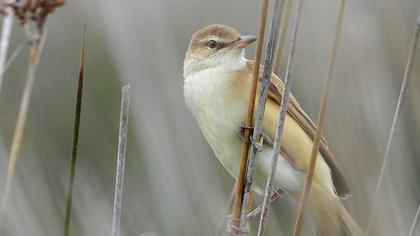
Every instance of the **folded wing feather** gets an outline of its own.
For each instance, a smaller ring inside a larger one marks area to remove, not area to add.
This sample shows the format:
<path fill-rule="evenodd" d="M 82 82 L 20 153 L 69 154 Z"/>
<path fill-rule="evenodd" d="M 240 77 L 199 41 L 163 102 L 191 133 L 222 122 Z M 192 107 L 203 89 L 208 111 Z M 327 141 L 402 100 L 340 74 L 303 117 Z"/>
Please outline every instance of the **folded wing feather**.
<path fill-rule="evenodd" d="M 331 171 L 332 178 L 337 195 L 343 198 L 350 196 L 350 190 L 342 172 L 339 167 L 331 152 L 329 151 L 328 146 L 324 137 L 321 137 L 320 152 L 325 161 L 329 167 Z M 287 109 L 288 114 L 299 124 L 309 137 L 313 140 L 314 138 L 316 127 L 314 123 L 299 104 L 293 95 L 289 96 L 289 101 Z M 281 102 L 284 85 L 282 81 L 276 75 L 272 74 L 268 98 L 273 100 L 280 105 Z M 248 61 L 247 67 L 252 70 L 254 64 L 253 61 Z M 263 69 L 261 65 L 260 72 L 260 80 L 262 77 L 262 73 Z"/>

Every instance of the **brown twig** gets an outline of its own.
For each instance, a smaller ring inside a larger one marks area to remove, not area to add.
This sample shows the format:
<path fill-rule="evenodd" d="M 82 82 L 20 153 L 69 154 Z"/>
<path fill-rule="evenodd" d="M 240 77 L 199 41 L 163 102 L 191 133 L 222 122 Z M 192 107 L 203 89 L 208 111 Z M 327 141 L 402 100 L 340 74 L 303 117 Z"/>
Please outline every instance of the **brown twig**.
<path fill-rule="evenodd" d="M 274 61 L 275 53 L 276 46 L 278 41 L 280 20 L 284 5 L 284 0 L 276 0 L 274 4 L 274 12 L 272 17 L 269 36 L 266 54 L 264 64 L 264 70 L 261 85 L 258 102 L 257 112 L 256 112 L 254 128 L 252 137 L 251 138 L 251 142 L 255 145 L 250 145 L 250 148 L 248 156 L 248 161 L 246 177 L 245 181 L 243 203 L 241 213 L 241 227 L 243 227 L 246 222 L 247 208 L 250 194 L 251 190 L 251 186 L 253 178 L 253 174 L 255 167 L 256 159 L 256 155 L 259 149 L 255 144 L 258 143 L 260 139 L 263 121 L 270 81 L 271 79 Z"/>
<path fill-rule="evenodd" d="M 79 72 L 77 92 L 76 98 L 75 115 L 73 135 L 72 152 L 69 171 L 68 187 L 67 192 L 65 204 L 65 211 L 63 233 L 64 236 L 69 236 L 69 228 L 71 215 L 72 203 L 73 190 L 75 171 L 76 167 L 77 155 L 80 122 L 82 102 L 83 87 L 84 79 L 85 43 L 86 24 L 85 24 L 82 32 L 82 36 L 80 57 Z"/>
<path fill-rule="evenodd" d="M 32 42 L 30 49 L 30 54 L 28 70 L 21 101 L 12 143 L 11 151 L 9 160 L 8 169 L 6 180 L 5 189 L 0 210 L 0 229 L 2 224 L 3 219 L 7 206 L 8 200 L 10 193 L 18 156 L 21 149 L 22 140 L 28 112 L 33 88 L 34 87 L 35 75 L 38 68 L 39 60 L 42 51 L 46 36 L 46 31 L 42 30 L 38 33 L 34 33 Z"/>
<path fill-rule="evenodd" d="M 375 213 L 375 207 L 377 203 L 378 198 L 380 189 L 382 184 L 385 170 L 391 157 L 390 154 L 391 147 L 396 133 L 401 116 L 401 113 L 407 92 L 408 85 L 411 78 L 411 74 L 416 52 L 417 45 L 420 33 L 420 15 L 419 15 L 416 22 L 414 34 L 412 38 L 411 45 L 409 51 L 409 55 L 406 63 L 404 75 L 395 113 L 393 121 L 388 139 L 384 156 L 379 176 L 377 185 L 375 191 L 373 201 L 373 205 L 371 209 L 366 231 L 367 235 L 369 235 L 370 227 L 372 222 L 372 218 Z"/>
<path fill-rule="evenodd" d="M 336 60 L 336 55 L 340 34 L 345 4 L 345 0 L 339 0 L 339 8 L 336 25 L 333 42 L 331 49 L 327 66 L 327 70 L 324 81 L 324 87 L 321 100 L 317 122 L 316 131 L 314 137 L 313 145 L 311 153 L 310 162 L 305 181 L 302 195 L 301 196 L 298 212 L 294 229 L 293 235 L 296 236 L 302 235 L 301 234 L 303 226 L 303 222 L 305 211 L 311 187 L 320 145 L 321 134 L 324 123 L 324 118 L 328 100 L 330 92 L 330 87 L 332 79 L 332 74 L 333 70 Z"/>
<path fill-rule="evenodd" d="M 253 127 L 253 120 L 254 110 L 256 98 L 256 94 L 261 58 L 262 50 L 263 46 L 265 29 L 266 25 L 266 21 L 268 9 L 268 0 L 262 0 L 258 36 L 257 41 L 257 45 L 255 57 L 255 62 L 253 74 L 253 80 L 248 102 L 248 111 L 247 120 L 245 126 L 248 127 Z M 251 130 L 245 128 L 243 138 L 244 136 L 244 141 L 242 145 L 240 157 L 240 168 L 237 183 L 232 215 L 235 222 L 234 222 L 237 227 L 240 225 L 239 220 L 241 217 L 241 211 L 244 193 L 245 179 L 247 165 L 248 161 L 249 139 L 251 134 Z"/>

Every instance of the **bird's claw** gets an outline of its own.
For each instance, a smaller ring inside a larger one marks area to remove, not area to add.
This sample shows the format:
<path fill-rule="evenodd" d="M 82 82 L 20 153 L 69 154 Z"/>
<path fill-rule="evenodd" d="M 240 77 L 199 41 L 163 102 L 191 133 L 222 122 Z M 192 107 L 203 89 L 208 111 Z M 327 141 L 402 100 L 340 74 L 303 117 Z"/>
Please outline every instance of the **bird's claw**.
<path fill-rule="evenodd" d="M 239 137 L 240 137 L 243 142 L 248 143 L 250 142 L 244 137 L 245 131 L 247 129 L 251 131 L 250 133 L 252 133 L 253 129 L 253 127 L 250 127 L 242 125 L 236 130 L 235 131 Z"/>
<path fill-rule="evenodd" d="M 251 143 L 255 149 L 259 152 L 262 151 L 263 147 L 263 145 L 264 141 L 263 136 L 260 136 L 259 140 L 254 140 L 251 136 Z"/>
<path fill-rule="evenodd" d="M 264 137 L 266 136 L 262 134 L 260 137 L 261 138 L 257 141 L 253 140 L 251 136 L 250 141 L 249 141 L 244 137 L 245 129 L 247 129 L 253 132 L 253 127 L 250 127 L 242 125 L 234 132 L 236 132 L 239 137 L 240 137 L 243 142 L 247 143 L 251 143 L 256 150 L 260 152 L 262 150 L 264 142 Z"/>
<path fill-rule="evenodd" d="M 228 215 L 227 217 L 226 215 L 227 221 L 227 231 L 230 235 L 234 236 L 243 235 L 248 235 L 250 232 L 250 228 L 248 223 L 247 221 L 246 226 L 242 227 L 238 227 L 237 225 L 238 221 L 237 219 L 234 219 L 232 215 Z"/>

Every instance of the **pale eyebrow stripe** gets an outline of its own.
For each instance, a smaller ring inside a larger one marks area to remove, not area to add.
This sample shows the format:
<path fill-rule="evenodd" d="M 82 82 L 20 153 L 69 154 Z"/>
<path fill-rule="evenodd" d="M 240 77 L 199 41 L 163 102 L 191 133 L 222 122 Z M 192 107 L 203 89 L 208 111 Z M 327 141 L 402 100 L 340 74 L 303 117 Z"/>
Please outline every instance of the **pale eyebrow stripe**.
<path fill-rule="evenodd" d="M 200 41 L 201 42 L 203 43 L 208 41 L 211 40 L 215 40 L 217 42 L 224 43 L 222 44 L 230 43 L 232 42 L 226 39 L 223 39 L 219 37 L 212 35 L 211 35 L 205 38 Z"/>

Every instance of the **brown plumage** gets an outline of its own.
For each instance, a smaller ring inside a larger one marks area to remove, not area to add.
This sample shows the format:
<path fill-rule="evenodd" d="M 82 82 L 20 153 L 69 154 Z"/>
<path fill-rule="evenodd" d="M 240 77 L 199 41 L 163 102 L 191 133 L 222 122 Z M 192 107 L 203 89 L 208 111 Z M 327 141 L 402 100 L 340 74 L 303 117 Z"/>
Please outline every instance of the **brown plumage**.
<path fill-rule="evenodd" d="M 327 142 L 322 135 L 321 140 L 320 151 L 322 156 L 329 167 L 331 171 L 332 178 L 337 195 L 342 198 L 346 198 L 351 195 L 350 190 L 344 176 L 332 154 L 328 148 Z M 303 128 L 309 137 L 313 140 L 315 132 L 316 127 L 314 123 L 306 113 L 292 94 L 289 98 L 287 113 L 289 115 Z M 269 90 L 268 99 L 275 101 L 280 106 L 284 84 L 282 80 L 280 80 L 278 76 L 274 74 L 272 74 Z M 254 66 L 254 62 L 249 60 L 248 59 L 247 64 L 246 73 L 252 73 Z M 260 76 L 259 78 L 261 81 L 262 77 L 263 66 L 260 66 Z"/>

